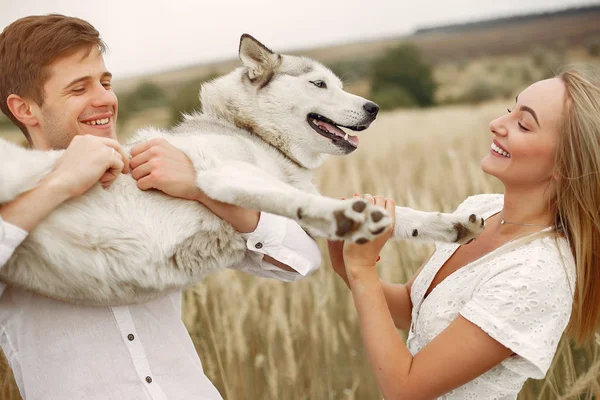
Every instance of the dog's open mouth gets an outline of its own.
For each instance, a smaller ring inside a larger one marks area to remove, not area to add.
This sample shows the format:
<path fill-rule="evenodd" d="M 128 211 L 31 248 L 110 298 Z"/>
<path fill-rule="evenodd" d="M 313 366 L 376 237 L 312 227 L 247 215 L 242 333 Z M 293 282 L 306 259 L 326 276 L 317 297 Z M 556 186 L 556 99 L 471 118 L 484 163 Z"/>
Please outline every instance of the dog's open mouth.
<path fill-rule="evenodd" d="M 341 147 L 347 147 L 358 148 L 358 137 L 350 135 L 339 128 L 342 127 L 355 131 L 361 131 L 367 128 L 367 126 L 346 126 L 337 124 L 333 121 L 321 115 L 314 113 L 310 113 L 307 117 L 307 121 L 312 128 L 321 135 L 333 141 L 333 143 Z"/>

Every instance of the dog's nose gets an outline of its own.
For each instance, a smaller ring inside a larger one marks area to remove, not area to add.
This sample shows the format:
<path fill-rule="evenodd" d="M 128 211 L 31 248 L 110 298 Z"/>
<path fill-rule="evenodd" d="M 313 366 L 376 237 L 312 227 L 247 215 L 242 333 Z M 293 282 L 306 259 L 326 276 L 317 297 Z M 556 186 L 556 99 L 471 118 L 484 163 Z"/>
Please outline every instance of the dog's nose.
<path fill-rule="evenodd" d="M 375 117 L 377 114 L 379 110 L 379 106 L 375 103 L 371 102 L 366 102 L 363 107 L 364 109 L 370 116 Z"/>

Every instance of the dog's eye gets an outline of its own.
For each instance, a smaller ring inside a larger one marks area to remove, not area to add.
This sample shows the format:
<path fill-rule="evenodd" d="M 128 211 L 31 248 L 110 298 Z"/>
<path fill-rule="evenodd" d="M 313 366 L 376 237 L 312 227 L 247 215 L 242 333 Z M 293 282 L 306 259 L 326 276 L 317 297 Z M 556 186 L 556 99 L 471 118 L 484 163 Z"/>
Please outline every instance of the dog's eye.
<path fill-rule="evenodd" d="M 327 88 L 327 86 L 325 82 L 320 80 L 316 80 L 318 81 L 310 81 L 311 83 L 320 88 Z"/>

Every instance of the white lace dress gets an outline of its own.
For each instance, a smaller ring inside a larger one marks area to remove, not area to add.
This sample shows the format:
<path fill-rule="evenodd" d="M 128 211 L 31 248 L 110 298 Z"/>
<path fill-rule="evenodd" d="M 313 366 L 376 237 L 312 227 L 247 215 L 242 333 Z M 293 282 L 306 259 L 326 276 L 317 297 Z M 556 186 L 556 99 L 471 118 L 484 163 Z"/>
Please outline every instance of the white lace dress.
<path fill-rule="evenodd" d="M 575 266 L 573 257 L 566 240 L 544 237 L 524 242 L 508 243 L 485 256 L 457 270 L 436 286 L 425 300 L 424 295 L 438 271 L 459 246 L 454 244 L 438 244 L 435 252 L 414 282 L 411 291 L 412 309 L 412 322 L 407 343 L 408 350 L 415 355 L 448 326 L 459 314 L 481 328 L 493 338 L 510 349 L 516 354 L 472 381 L 440 397 L 440 399 L 515 399 L 527 378 L 543 379 L 548 370 L 563 332 L 570 318 L 572 302 L 572 292 L 575 282 Z M 503 203 L 503 195 L 478 195 L 470 197 L 461 204 L 456 211 L 477 213 L 485 219 L 501 210 Z"/>

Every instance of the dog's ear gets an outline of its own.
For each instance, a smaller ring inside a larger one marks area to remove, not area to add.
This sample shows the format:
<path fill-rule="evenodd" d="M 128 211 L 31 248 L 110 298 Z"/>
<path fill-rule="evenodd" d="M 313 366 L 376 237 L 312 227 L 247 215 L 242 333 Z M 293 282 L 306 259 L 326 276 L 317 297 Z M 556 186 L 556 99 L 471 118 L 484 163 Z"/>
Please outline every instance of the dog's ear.
<path fill-rule="evenodd" d="M 274 53 L 269 49 L 249 34 L 243 34 L 240 39 L 239 56 L 244 66 L 248 67 L 248 76 L 252 82 L 258 82 L 261 87 L 266 85 L 271 78 L 276 68 L 280 65 L 281 59 L 280 55 Z"/>

